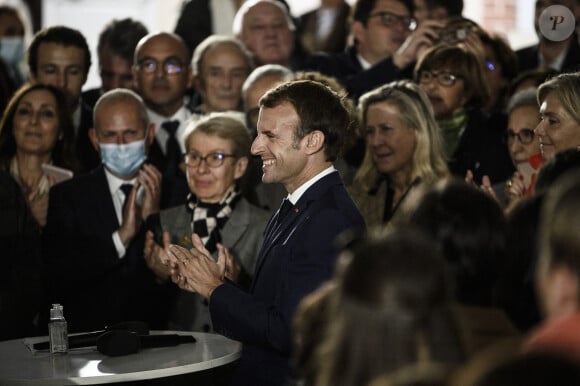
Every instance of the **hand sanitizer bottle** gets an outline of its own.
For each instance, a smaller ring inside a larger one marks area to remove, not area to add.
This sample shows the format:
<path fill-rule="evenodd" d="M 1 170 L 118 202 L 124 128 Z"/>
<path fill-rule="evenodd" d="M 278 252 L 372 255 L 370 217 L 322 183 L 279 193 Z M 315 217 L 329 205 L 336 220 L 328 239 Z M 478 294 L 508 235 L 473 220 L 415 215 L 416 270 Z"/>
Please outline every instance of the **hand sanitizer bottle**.
<path fill-rule="evenodd" d="M 50 353 L 66 353 L 68 349 L 68 330 L 66 321 L 63 314 L 63 306 L 59 304 L 53 304 L 53 305 L 50 311 L 49 332 Z"/>

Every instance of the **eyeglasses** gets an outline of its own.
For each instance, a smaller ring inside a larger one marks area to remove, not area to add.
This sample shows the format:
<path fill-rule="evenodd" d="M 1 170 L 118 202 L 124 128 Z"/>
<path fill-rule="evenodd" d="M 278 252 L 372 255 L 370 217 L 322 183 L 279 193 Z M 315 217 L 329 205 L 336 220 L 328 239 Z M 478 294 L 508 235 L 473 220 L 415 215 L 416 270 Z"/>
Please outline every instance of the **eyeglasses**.
<path fill-rule="evenodd" d="M 435 79 L 441 86 L 450 87 L 454 85 L 458 79 L 462 79 L 463 77 L 452 74 L 448 72 L 439 72 L 421 71 L 418 76 L 418 82 L 424 84 L 431 83 Z"/>
<path fill-rule="evenodd" d="M 507 130 L 504 135 L 505 139 L 508 143 L 512 143 L 513 142 L 516 137 L 520 143 L 526 145 L 526 144 L 530 144 L 534 139 L 535 138 L 535 134 L 533 130 L 529 129 L 523 129 L 516 133 L 511 130 Z"/>
<path fill-rule="evenodd" d="M 183 72 L 185 66 L 182 62 L 177 59 L 173 58 L 169 58 L 161 63 L 154 59 L 149 58 L 141 60 L 138 64 L 138 69 L 146 73 L 152 73 L 156 72 L 157 68 L 161 64 L 165 73 L 169 75 L 179 74 Z"/>
<path fill-rule="evenodd" d="M 202 161 L 205 161 L 207 166 L 211 168 L 216 168 L 222 166 L 225 158 L 230 157 L 234 157 L 236 156 L 231 154 L 217 153 L 211 153 L 205 156 L 201 156 L 201 155 L 195 152 L 189 152 L 184 155 L 185 164 L 190 167 L 198 167 Z"/>
<path fill-rule="evenodd" d="M 369 18 L 379 17 L 382 24 L 387 27 L 391 27 L 398 23 L 404 28 L 410 31 L 414 31 L 417 25 L 416 21 L 412 17 L 406 16 L 402 16 L 394 14 L 390 12 L 382 11 L 369 15 Z"/>

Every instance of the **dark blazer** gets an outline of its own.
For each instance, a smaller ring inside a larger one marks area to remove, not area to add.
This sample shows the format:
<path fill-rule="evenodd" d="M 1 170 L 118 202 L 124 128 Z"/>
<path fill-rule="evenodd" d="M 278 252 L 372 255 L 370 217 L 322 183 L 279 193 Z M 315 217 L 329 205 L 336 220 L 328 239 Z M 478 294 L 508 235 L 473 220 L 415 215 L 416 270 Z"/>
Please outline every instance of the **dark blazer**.
<path fill-rule="evenodd" d="M 269 222 L 264 235 L 264 241 L 256 263 L 256 268 L 250 294 L 230 283 L 224 284 L 215 289 L 210 299 L 210 309 L 214 330 L 244 344 L 239 366 L 233 380 L 234 385 L 283 385 L 293 377 L 289 361 L 291 347 L 291 321 L 297 306 L 304 296 L 311 292 L 332 276 L 337 255 L 336 237 L 348 229 L 365 229 L 364 220 L 347 192 L 338 173 L 334 172 L 318 181 L 308 189 L 281 223 L 277 224 L 277 213 Z"/>
<path fill-rule="evenodd" d="M 538 59 L 539 51 L 537 44 L 517 50 L 516 53 L 518 60 L 518 68 L 520 72 L 537 68 L 539 67 L 539 57 Z M 574 72 L 580 70 L 580 44 L 575 33 L 571 39 L 571 44 L 566 55 L 560 72 Z"/>
<path fill-rule="evenodd" d="M 103 166 L 87 173 L 51 187 L 47 222 L 43 235 L 43 246 L 45 269 L 49 302 L 62 303 L 70 332 L 96 330 L 117 322 L 132 320 L 142 320 L 149 323 L 152 328 L 159 328 L 161 322 L 156 317 L 165 316 L 161 288 L 154 281 L 153 275 L 145 265 L 143 256 L 144 238 L 144 228 L 129 245 L 125 257 L 119 258 L 111 236 L 119 227 Z"/>
<path fill-rule="evenodd" d="M 328 52 L 341 52 L 345 49 L 350 29 L 349 23 L 350 5 L 345 1 L 338 11 L 331 30 L 328 36 L 324 42 L 316 42 L 316 33 L 317 29 L 319 8 L 306 13 L 299 18 L 298 29 L 297 33 L 306 51 L 311 52 L 321 51 Z"/>
<path fill-rule="evenodd" d="M 99 153 L 95 149 L 92 144 L 89 137 L 89 129 L 93 128 L 93 112 L 92 107 L 85 102 L 81 100 L 81 116 L 76 138 L 76 149 L 77 157 L 81 164 L 81 172 L 88 172 L 101 164 Z"/>
<path fill-rule="evenodd" d="M 392 61 L 391 57 L 386 58 L 376 64 L 367 70 L 363 69 L 357 57 L 356 47 L 352 46 L 340 53 L 316 53 L 305 58 L 301 65 L 301 70 L 312 71 L 317 71 L 323 74 L 336 78 L 347 90 L 352 98 L 356 100 L 364 93 L 382 85 L 398 79 L 408 78 L 412 78 L 412 70 L 414 66 L 412 65 L 402 70 L 396 67 Z"/>
<path fill-rule="evenodd" d="M 448 163 L 449 169 L 452 174 L 463 179 L 468 169 L 473 172 L 476 183 L 480 184 L 483 176 L 487 175 L 493 183 L 504 181 L 510 177 L 515 170 L 509 154 L 509 150 L 502 137 L 507 127 L 507 117 L 500 115 L 487 116 L 478 109 L 473 109 L 468 112 L 467 124 L 459 140 L 458 146 Z"/>

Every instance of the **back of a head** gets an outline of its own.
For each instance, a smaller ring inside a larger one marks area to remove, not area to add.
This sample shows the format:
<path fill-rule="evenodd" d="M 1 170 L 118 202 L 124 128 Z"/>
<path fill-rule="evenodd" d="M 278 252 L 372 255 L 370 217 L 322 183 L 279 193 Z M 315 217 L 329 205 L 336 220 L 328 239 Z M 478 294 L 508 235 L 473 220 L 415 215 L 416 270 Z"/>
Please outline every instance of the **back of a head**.
<path fill-rule="evenodd" d="M 580 173 L 578 168 L 565 174 L 557 180 L 555 184 L 547 191 L 542 208 L 540 223 L 539 242 L 539 262 L 538 267 L 541 272 L 547 272 L 553 268 L 563 266 L 567 268 L 576 280 L 580 282 L 580 239 L 577 234 L 580 226 Z M 580 296 L 580 289 L 575 296 Z M 580 304 L 576 305 L 580 310 Z"/>
<path fill-rule="evenodd" d="M 356 245 L 342 256 L 335 277 L 337 288 L 331 306 L 332 322 L 325 340 L 319 351 L 320 369 L 318 385 L 363 385 L 380 375 L 417 362 L 420 350 L 426 350 L 432 361 L 451 364 L 460 363 L 463 353 L 454 316 L 449 312 L 451 301 L 444 263 L 431 243 L 419 233 L 406 229 L 378 237 L 372 236 Z"/>
<path fill-rule="evenodd" d="M 565 150 L 557 153 L 541 167 L 538 173 L 535 188 L 535 192 L 544 192 L 554 185 L 558 179 L 568 172 L 580 170 L 580 151 L 576 148 Z"/>
<path fill-rule="evenodd" d="M 574 385 L 580 385 L 580 368 L 577 363 L 560 356 L 543 353 L 536 353 L 532 354 L 528 354 L 517 357 L 494 368 L 485 374 L 476 382 L 472 386 L 521 386 Z"/>
<path fill-rule="evenodd" d="M 460 180 L 453 179 L 444 181 L 425 193 L 416 209 L 411 216 L 410 223 L 427 233 L 436 243 L 447 263 L 455 284 L 455 295 L 459 302 L 472 305 L 490 305 L 493 286 L 496 280 L 499 263 L 503 260 L 505 252 L 505 237 L 506 223 L 501 208 L 492 198 L 480 190 Z"/>

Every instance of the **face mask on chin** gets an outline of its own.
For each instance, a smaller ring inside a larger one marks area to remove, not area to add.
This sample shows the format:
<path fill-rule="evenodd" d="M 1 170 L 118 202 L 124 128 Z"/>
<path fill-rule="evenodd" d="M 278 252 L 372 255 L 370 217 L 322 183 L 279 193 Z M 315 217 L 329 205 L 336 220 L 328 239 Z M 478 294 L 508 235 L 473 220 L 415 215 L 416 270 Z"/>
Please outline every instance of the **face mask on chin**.
<path fill-rule="evenodd" d="M 17 65 L 22 58 L 24 53 L 24 45 L 22 37 L 14 36 L 16 37 L 4 37 L 0 38 L 0 58 L 7 64 L 13 66 Z"/>
<path fill-rule="evenodd" d="M 100 143 L 100 146 L 102 162 L 109 171 L 118 177 L 124 179 L 128 179 L 134 176 L 138 171 L 146 159 L 145 144 L 145 139 L 136 141 L 125 144 L 116 144 Z"/>

